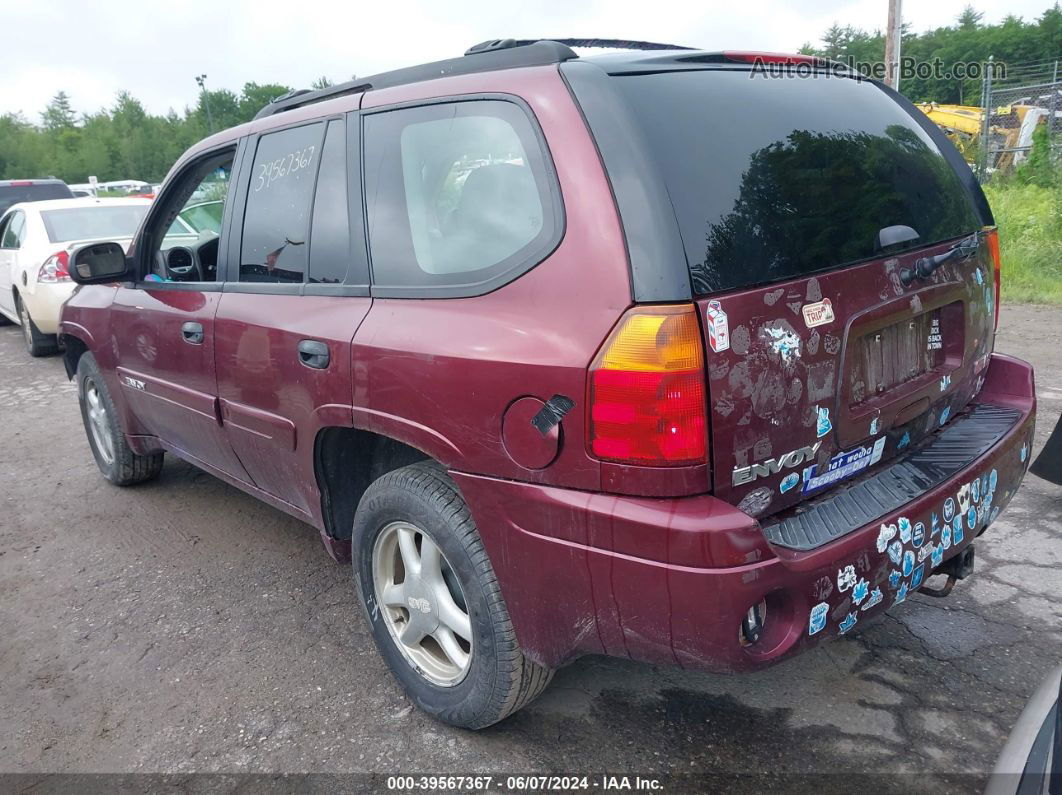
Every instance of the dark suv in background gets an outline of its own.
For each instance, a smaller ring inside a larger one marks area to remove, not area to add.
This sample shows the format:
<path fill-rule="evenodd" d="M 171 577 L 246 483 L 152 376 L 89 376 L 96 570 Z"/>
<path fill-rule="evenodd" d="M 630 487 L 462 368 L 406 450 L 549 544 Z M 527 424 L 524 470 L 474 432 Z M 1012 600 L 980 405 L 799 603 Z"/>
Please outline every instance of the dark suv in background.
<path fill-rule="evenodd" d="M 28 179 L 0 180 L 0 216 L 14 204 L 26 202 L 55 199 L 74 198 L 74 194 L 65 182 L 53 177 L 42 179 Z"/>
<path fill-rule="evenodd" d="M 555 668 L 588 652 L 725 672 L 761 667 L 871 620 L 941 573 L 953 581 L 971 572 L 974 542 L 1012 497 L 1026 471 L 1036 403 L 1030 366 L 994 352 L 1000 257 L 991 211 L 965 163 L 936 127 L 895 91 L 811 57 L 703 52 L 628 42 L 634 53 L 580 59 L 566 42 L 498 40 L 473 47 L 465 56 L 276 100 L 250 123 L 213 136 L 192 148 L 174 167 L 130 249 L 98 243 L 73 252 L 70 271 L 83 286 L 64 307 L 61 331 L 94 456 L 109 481 L 124 486 L 156 477 L 168 451 L 318 528 L 332 557 L 352 561 L 358 591 L 381 653 L 417 705 L 454 725 L 482 728 L 517 709 L 543 690 Z M 177 237 L 170 226 L 186 204 L 223 200 L 221 232 Z"/>

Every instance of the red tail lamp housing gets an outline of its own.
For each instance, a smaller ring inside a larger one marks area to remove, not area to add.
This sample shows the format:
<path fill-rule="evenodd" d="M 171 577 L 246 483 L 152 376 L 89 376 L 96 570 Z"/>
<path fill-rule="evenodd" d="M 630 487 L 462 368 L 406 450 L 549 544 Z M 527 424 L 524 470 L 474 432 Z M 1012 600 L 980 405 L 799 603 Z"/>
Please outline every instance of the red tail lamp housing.
<path fill-rule="evenodd" d="M 590 367 L 588 405 L 588 445 L 592 455 L 603 460 L 647 466 L 671 466 L 704 463 L 707 455 L 707 429 L 703 341 L 695 305 L 637 306 L 625 313 L 600 350 Z"/>
<path fill-rule="evenodd" d="M 994 328 L 998 328 L 998 324 L 1000 305 L 1001 277 L 1001 260 L 998 230 L 996 227 L 991 227 L 986 230 L 985 239 L 993 264 L 993 273 L 995 304 L 994 309 L 995 313 L 994 324 Z"/>

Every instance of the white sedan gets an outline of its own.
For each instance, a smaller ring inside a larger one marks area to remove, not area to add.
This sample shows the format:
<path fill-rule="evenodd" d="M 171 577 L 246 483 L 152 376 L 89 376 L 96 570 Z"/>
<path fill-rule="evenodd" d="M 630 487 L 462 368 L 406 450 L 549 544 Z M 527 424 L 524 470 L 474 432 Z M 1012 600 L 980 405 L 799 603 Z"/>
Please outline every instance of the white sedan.
<path fill-rule="evenodd" d="M 11 206 L 0 220 L 0 323 L 13 322 L 21 325 L 30 355 L 39 356 L 55 353 L 58 349 L 56 334 L 61 306 L 75 288 L 68 272 L 69 253 L 77 246 L 90 241 L 115 241 L 127 246 L 151 204 L 149 199 L 106 199 L 76 198 L 22 203 Z"/>

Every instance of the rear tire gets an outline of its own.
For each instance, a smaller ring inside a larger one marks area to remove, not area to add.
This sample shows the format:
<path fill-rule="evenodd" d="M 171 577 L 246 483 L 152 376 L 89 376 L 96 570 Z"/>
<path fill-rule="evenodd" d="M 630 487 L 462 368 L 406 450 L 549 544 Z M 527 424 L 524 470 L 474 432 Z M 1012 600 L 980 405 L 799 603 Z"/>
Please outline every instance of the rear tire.
<path fill-rule="evenodd" d="M 23 301 L 18 297 L 16 301 L 22 327 L 23 337 L 28 351 L 32 357 L 39 357 L 56 354 L 59 349 L 57 336 L 42 333 L 33 321 Z"/>
<path fill-rule="evenodd" d="M 164 457 L 162 452 L 145 455 L 138 455 L 132 451 L 119 424 L 118 414 L 106 384 L 92 354 L 86 352 L 79 359 L 76 376 L 81 414 L 92 453 L 103 476 L 115 486 L 128 486 L 155 479 L 161 473 Z"/>
<path fill-rule="evenodd" d="M 360 597 L 379 651 L 408 695 L 425 712 L 453 726 L 478 730 L 503 719 L 536 698 L 546 688 L 554 672 L 527 658 L 521 650 L 492 567 L 470 513 L 453 482 L 439 465 L 424 461 L 384 474 L 365 491 L 355 515 L 352 542 L 354 575 Z M 418 644 L 405 645 L 400 637 L 412 637 L 437 624 Z M 410 576 L 403 565 L 409 548 L 418 564 Z M 428 577 L 429 557 L 442 571 L 442 579 Z M 407 532 L 405 550 L 400 542 L 389 543 L 388 534 Z M 457 659 L 468 659 L 463 665 L 445 665 L 454 658 L 446 649 L 454 649 Z M 461 632 L 450 631 L 451 626 L 462 624 Z M 389 555 L 397 561 L 389 570 Z"/>

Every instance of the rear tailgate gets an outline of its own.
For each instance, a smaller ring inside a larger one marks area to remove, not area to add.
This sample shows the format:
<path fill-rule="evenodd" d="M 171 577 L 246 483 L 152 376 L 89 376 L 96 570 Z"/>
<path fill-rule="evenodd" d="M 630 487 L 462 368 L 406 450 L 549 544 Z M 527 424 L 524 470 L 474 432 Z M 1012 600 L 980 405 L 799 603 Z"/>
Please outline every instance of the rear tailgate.
<path fill-rule="evenodd" d="M 748 290 L 715 299 L 698 299 L 706 329 L 714 493 L 758 517 L 780 511 L 895 456 L 957 415 L 979 389 L 994 335 L 992 264 L 986 245 L 969 261 L 944 263 L 929 279 L 904 287 L 899 274 L 919 257 L 948 250 L 948 244 L 801 279 Z M 711 325 L 728 332 L 730 346 L 711 348 Z"/>
<path fill-rule="evenodd" d="M 994 338 L 994 267 L 987 240 L 978 232 L 993 222 L 983 195 L 955 150 L 920 112 L 876 82 L 831 74 L 765 76 L 729 64 L 695 69 L 685 60 L 679 69 L 613 72 L 614 85 L 632 109 L 637 133 L 667 193 L 705 331 L 712 479 L 715 494 L 759 518 L 790 508 L 898 455 L 959 413 L 979 388 Z M 959 240 L 977 242 L 931 272 L 914 268 L 917 260 L 950 251 Z M 640 248 L 631 242 L 632 267 Z"/>

